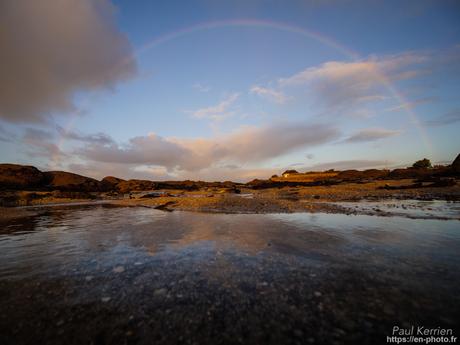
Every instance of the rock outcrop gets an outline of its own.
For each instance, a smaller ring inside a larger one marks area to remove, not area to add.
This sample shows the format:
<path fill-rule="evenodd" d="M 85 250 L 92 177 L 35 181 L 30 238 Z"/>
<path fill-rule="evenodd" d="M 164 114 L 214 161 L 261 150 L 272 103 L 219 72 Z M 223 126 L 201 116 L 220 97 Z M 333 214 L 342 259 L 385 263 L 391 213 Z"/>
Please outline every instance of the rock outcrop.
<path fill-rule="evenodd" d="M 46 188 L 48 189 L 66 191 L 71 191 L 92 192 L 103 191 L 103 187 L 102 182 L 98 181 L 95 179 L 72 173 L 61 171 L 50 171 L 44 173 L 46 180 Z"/>
<path fill-rule="evenodd" d="M 451 168 L 454 173 L 460 173 L 460 155 L 459 153 L 451 165 Z"/>
<path fill-rule="evenodd" d="M 133 191 L 140 191 L 155 190 L 157 186 L 155 182 L 150 181 L 146 180 L 130 179 L 132 180 L 123 181 L 119 183 L 115 186 L 116 190 L 121 193 L 127 193 Z"/>
<path fill-rule="evenodd" d="M 0 164 L 0 189 L 28 189 L 41 186 L 45 180 L 45 175 L 41 171 L 36 168 L 32 166 L 26 166 L 14 164 Z"/>
<path fill-rule="evenodd" d="M 116 187 L 119 183 L 123 182 L 127 181 L 126 180 L 119 178 L 111 176 L 105 176 L 101 181 L 102 189 L 103 187 L 104 191 L 112 191 L 117 189 Z"/>
<path fill-rule="evenodd" d="M 336 179 L 349 182 L 354 181 L 367 180 L 384 179 L 391 173 L 387 170 L 369 169 L 364 171 L 352 170 L 346 170 L 339 173 L 335 178 Z"/>
<path fill-rule="evenodd" d="M 434 172 L 429 169 L 424 168 L 416 169 L 412 168 L 409 168 L 405 169 L 395 169 L 390 172 L 388 176 L 391 179 L 421 179 L 425 178 L 433 173 Z"/>

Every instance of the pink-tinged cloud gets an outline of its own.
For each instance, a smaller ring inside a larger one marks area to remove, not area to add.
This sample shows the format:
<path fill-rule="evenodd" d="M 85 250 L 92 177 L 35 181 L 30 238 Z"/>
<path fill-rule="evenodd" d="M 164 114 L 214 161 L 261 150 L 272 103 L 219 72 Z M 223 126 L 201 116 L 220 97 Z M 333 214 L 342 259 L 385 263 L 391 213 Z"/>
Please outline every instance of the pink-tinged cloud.
<path fill-rule="evenodd" d="M 133 138 L 125 145 L 113 143 L 103 144 L 93 141 L 88 141 L 87 145 L 78 150 L 78 154 L 84 159 L 99 162 L 135 165 L 160 166 L 165 168 L 169 171 L 185 171 L 194 172 L 213 167 L 227 165 L 256 163 L 266 161 L 301 148 L 306 148 L 330 142 L 337 139 L 339 135 L 338 130 L 333 126 L 322 124 L 302 124 L 296 123 L 273 125 L 259 128 L 253 127 L 247 127 L 217 138 L 198 138 L 194 139 L 164 138 L 154 134 Z"/>
<path fill-rule="evenodd" d="M 50 114 L 76 111 L 72 99 L 77 92 L 111 88 L 119 81 L 132 77 L 135 72 L 135 66 L 130 45 L 126 37 L 117 29 L 114 18 L 115 7 L 107 0 L 41 0 L 37 1 L 21 0 L 2 1 L 0 8 L 1 35 L 0 40 L 0 119 L 12 122 L 44 122 Z"/>
<path fill-rule="evenodd" d="M 373 57 L 363 60 L 350 62 L 330 61 L 317 66 L 308 68 L 290 77 L 277 80 L 281 88 L 304 87 L 321 101 L 325 106 L 333 108 L 342 107 L 349 107 L 359 104 L 385 100 L 388 95 L 386 83 L 413 78 L 427 71 L 421 67 L 430 59 L 423 54 L 408 53 L 380 58 Z"/>

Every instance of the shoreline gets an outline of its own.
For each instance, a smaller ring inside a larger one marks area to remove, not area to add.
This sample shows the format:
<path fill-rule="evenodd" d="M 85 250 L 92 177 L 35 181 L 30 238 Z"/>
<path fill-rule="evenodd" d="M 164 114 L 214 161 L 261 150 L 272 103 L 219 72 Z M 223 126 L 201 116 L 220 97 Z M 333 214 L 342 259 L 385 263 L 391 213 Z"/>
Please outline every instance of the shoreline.
<path fill-rule="evenodd" d="M 460 185 L 432 188 L 411 188 L 391 189 L 397 186 L 411 185 L 412 180 L 392 180 L 363 183 L 350 183 L 333 186 L 272 188 L 260 190 L 243 188 L 238 193 L 219 190 L 202 190 L 190 192 L 179 190 L 161 190 L 133 192 L 124 198 L 115 198 L 102 193 L 92 195 L 92 199 L 78 199 L 47 197 L 28 200 L 28 205 L 19 205 L 11 207 L 0 207 L 0 220 L 24 217 L 41 207 L 53 207 L 108 204 L 123 207 L 145 207 L 167 211 L 182 211 L 236 214 L 280 213 L 328 213 L 352 215 L 395 216 L 418 219 L 460 219 L 460 213 L 447 216 L 429 206 L 424 207 L 423 202 L 435 201 L 460 202 Z M 22 198 L 27 198 L 27 192 L 21 191 Z M 379 206 L 386 204 L 386 209 Z M 390 189 L 382 189 L 388 185 Z M 423 214 L 425 207 L 427 214 Z"/>

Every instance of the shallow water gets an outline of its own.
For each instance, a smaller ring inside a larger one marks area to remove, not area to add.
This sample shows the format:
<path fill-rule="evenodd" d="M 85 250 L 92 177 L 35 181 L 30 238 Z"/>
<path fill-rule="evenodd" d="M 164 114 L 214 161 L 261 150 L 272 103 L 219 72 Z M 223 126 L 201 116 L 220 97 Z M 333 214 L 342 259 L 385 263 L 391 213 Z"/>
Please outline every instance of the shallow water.
<path fill-rule="evenodd" d="M 373 213 L 379 212 L 383 214 L 407 217 L 417 219 L 453 219 L 460 220 L 460 202 L 456 201 L 447 202 L 440 200 L 406 200 L 388 199 L 390 200 L 368 201 L 365 200 L 357 202 L 337 202 L 336 204 L 349 209 L 352 211 L 359 211 L 360 213 L 364 213 L 368 212 Z"/>
<path fill-rule="evenodd" d="M 116 207 L 108 205 L 39 208 L 36 215 L 0 223 L 0 343 L 37 343 L 37 336 L 47 343 L 61 343 L 64 336 L 68 343 L 152 343 L 213 343 L 263 343 L 267 344 L 312 343 L 324 339 L 341 343 L 384 343 L 394 324 L 454 327 L 459 316 L 460 302 L 457 294 L 460 281 L 460 222 L 456 220 L 410 219 L 401 217 L 352 216 L 325 214 L 214 214 L 183 212 L 166 212 L 140 207 Z"/>

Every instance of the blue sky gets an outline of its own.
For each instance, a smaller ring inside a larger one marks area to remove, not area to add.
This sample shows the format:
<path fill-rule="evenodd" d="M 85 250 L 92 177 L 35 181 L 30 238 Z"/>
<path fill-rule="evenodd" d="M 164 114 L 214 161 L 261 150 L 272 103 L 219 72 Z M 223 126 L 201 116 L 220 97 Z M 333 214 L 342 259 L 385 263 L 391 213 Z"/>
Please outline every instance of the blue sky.
<path fill-rule="evenodd" d="M 456 1 L 152 1 L 65 0 L 58 5 L 51 0 L 42 0 L 33 4 L 25 1 L 9 2 L 0 18 L 6 25 L 8 38 L 0 48 L 7 53 L 0 69 L 3 87 L 0 91 L 0 161 L 34 165 L 46 170 L 67 170 L 99 178 L 109 175 L 131 178 L 167 179 L 246 180 L 266 177 L 292 167 L 301 170 L 388 168 L 406 166 L 424 157 L 440 163 L 450 162 L 460 151 L 460 101 L 458 97 L 460 69 L 460 7 Z"/>

